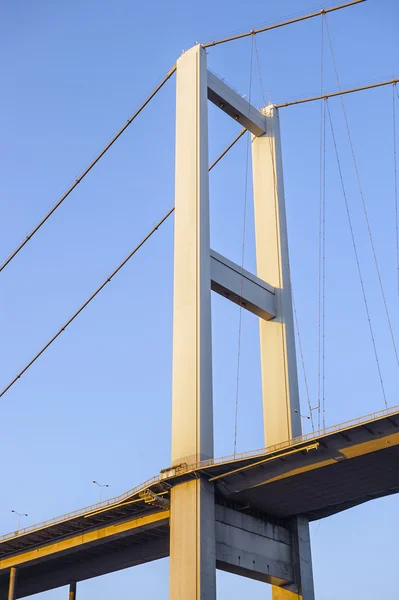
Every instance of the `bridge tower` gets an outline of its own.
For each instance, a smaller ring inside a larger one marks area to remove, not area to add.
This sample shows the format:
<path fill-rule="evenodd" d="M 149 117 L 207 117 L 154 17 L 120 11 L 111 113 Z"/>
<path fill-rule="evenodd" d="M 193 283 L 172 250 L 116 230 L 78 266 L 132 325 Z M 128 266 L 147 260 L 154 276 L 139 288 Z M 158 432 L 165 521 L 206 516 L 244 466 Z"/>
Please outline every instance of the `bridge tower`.
<path fill-rule="evenodd" d="M 173 347 L 172 464 L 192 464 L 213 457 L 212 351 L 211 342 L 211 289 L 259 315 L 265 447 L 301 435 L 301 428 L 283 178 L 278 109 L 271 105 L 259 111 L 208 70 L 205 48 L 197 45 L 181 56 L 177 63 L 176 127 L 174 317 Z M 171 494 L 170 545 L 170 600 L 216 600 L 216 568 L 271 583 L 273 587 L 273 600 L 314 599 L 312 568 L 308 521 L 299 517 L 273 529 L 279 533 L 272 538 L 262 534 L 266 525 L 255 518 L 229 509 L 215 521 L 215 512 L 222 510 L 215 501 L 217 494 L 213 483 L 200 476 L 174 487 Z M 251 274 L 210 249 L 207 104 L 209 100 L 251 132 L 256 244 L 257 276 Z M 281 545 L 281 535 L 289 540 L 287 555 Z M 228 530 L 219 527 L 220 520 L 230 525 Z"/>

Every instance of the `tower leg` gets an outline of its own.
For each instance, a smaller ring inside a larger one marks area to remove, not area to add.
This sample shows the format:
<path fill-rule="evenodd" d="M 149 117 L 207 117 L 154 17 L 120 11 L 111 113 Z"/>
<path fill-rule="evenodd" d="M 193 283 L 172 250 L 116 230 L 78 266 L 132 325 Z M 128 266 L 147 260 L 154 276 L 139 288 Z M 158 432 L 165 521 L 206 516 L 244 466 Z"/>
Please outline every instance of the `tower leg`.
<path fill-rule="evenodd" d="M 76 582 L 72 582 L 70 583 L 69 594 L 69 600 L 76 600 L 76 594 L 77 586 Z"/>
<path fill-rule="evenodd" d="M 191 464 L 213 457 L 213 422 L 212 389 L 210 266 L 208 165 L 207 84 L 206 52 L 199 46 L 195 46 L 177 61 L 176 122 L 175 246 L 173 358 L 172 443 L 172 464 Z M 213 484 L 197 479 L 174 487 L 171 494 L 170 547 L 170 600 L 216 600 L 215 526 Z"/>
<path fill-rule="evenodd" d="M 171 497 L 171 539 L 170 554 L 171 558 L 170 569 L 170 598 L 174 600 L 216 600 L 216 558 L 214 501 L 213 486 L 206 481 L 199 479 L 173 487 Z"/>
<path fill-rule="evenodd" d="M 267 120 L 267 133 L 259 137 L 253 137 L 252 143 L 257 275 L 276 288 L 276 319 L 269 321 L 260 320 L 260 336 L 265 446 L 270 446 L 301 435 L 301 422 L 293 318 L 292 299 L 282 165 L 279 119 L 277 108 L 269 106 L 264 110 Z M 309 534 L 309 526 L 307 520 L 301 517 L 294 520 L 291 528 L 293 539 L 293 563 L 295 567 L 296 583 L 288 589 L 273 586 L 273 600 L 289 600 L 300 597 L 304 600 L 314 600 L 313 580 Z"/>
<path fill-rule="evenodd" d="M 8 596 L 8 600 L 15 600 L 16 595 L 16 586 L 17 570 L 15 567 L 11 567 L 10 572 L 9 583 Z"/>

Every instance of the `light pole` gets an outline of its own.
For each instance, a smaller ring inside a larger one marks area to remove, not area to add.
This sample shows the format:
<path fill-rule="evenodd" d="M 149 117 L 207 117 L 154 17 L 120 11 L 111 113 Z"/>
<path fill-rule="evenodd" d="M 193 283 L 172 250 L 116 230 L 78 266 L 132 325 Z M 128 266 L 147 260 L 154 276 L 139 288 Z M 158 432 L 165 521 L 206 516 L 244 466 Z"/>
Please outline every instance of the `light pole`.
<path fill-rule="evenodd" d="M 303 415 L 300 413 L 299 412 L 299 411 L 295 409 L 294 412 L 299 414 L 302 419 L 306 419 L 310 420 L 311 418 L 311 417 L 307 415 Z"/>
<path fill-rule="evenodd" d="M 11 512 L 16 514 L 17 516 L 17 530 L 15 531 L 19 531 L 20 527 L 20 520 L 22 516 L 26 516 L 27 518 L 28 514 L 26 513 L 20 513 L 17 511 L 13 509 L 12 508 Z"/>
<path fill-rule="evenodd" d="M 101 504 L 102 498 L 102 488 L 105 487 L 109 488 L 109 484 L 101 484 L 99 483 L 95 480 L 93 480 L 93 484 L 96 484 L 99 488 L 99 501 Z"/>

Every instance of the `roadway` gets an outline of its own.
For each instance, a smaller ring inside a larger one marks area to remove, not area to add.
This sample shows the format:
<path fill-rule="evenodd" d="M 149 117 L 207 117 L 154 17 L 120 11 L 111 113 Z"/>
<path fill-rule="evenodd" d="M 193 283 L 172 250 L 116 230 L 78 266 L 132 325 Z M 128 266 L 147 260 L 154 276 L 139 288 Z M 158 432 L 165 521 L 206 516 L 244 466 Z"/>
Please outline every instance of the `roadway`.
<path fill-rule="evenodd" d="M 169 501 L 171 488 L 193 477 L 207 478 L 215 483 L 216 521 L 226 521 L 226 510 L 232 514 L 249 515 L 280 527 L 284 539 L 284 525 L 292 517 L 303 514 L 311 521 L 326 517 L 373 499 L 396 493 L 399 489 L 399 406 L 354 422 L 344 424 L 267 449 L 192 465 L 182 465 L 164 469 L 155 477 L 121 496 L 53 520 L 0 537 L 0 600 L 6 600 L 10 567 L 18 567 L 18 576 L 16 597 L 20 598 L 39 592 L 169 556 Z M 220 557 L 218 567 L 228 569 Z"/>

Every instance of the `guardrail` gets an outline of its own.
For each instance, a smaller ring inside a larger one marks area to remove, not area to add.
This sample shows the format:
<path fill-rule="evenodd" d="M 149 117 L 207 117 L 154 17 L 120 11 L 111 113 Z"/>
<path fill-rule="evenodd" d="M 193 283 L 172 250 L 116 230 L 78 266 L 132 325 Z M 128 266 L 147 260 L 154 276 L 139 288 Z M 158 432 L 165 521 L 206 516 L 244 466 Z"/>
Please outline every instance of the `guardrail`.
<path fill-rule="evenodd" d="M 266 454 L 272 453 L 317 438 L 317 439 L 338 431 L 342 431 L 358 425 L 369 423 L 379 419 L 399 412 L 399 405 L 392 407 L 350 420 L 313 432 L 302 435 L 266 448 L 261 448 L 256 450 L 239 453 L 200 462 L 197 467 L 206 466 L 210 464 L 221 464 L 235 460 L 240 460 Z"/>
<path fill-rule="evenodd" d="M 227 462 L 238 461 L 248 458 L 255 458 L 260 455 L 272 454 L 279 451 L 314 439 L 318 439 L 332 433 L 348 429 L 357 425 L 366 424 L 399 412 L 399 405 L 392 407 L 325 428 L 318 431 L 306 434 L 269 447 L 225 456 L 214 459 L 205 460 L 195 464 L 181 465 L 162 470 L 161 474 L 152 477 L 139 485 L 116 497 L 66 514 L 60 517 L 56 517 L 0 536 L 0 542 L 25 535 L 30 532 L 39 531 L 52 525 L 60 524 L 79 516 L 112 506 L 116 506 L 145 488 L 168 479 L 176 475 L 191 472 L 209 466 L 222 464 Z"/>

